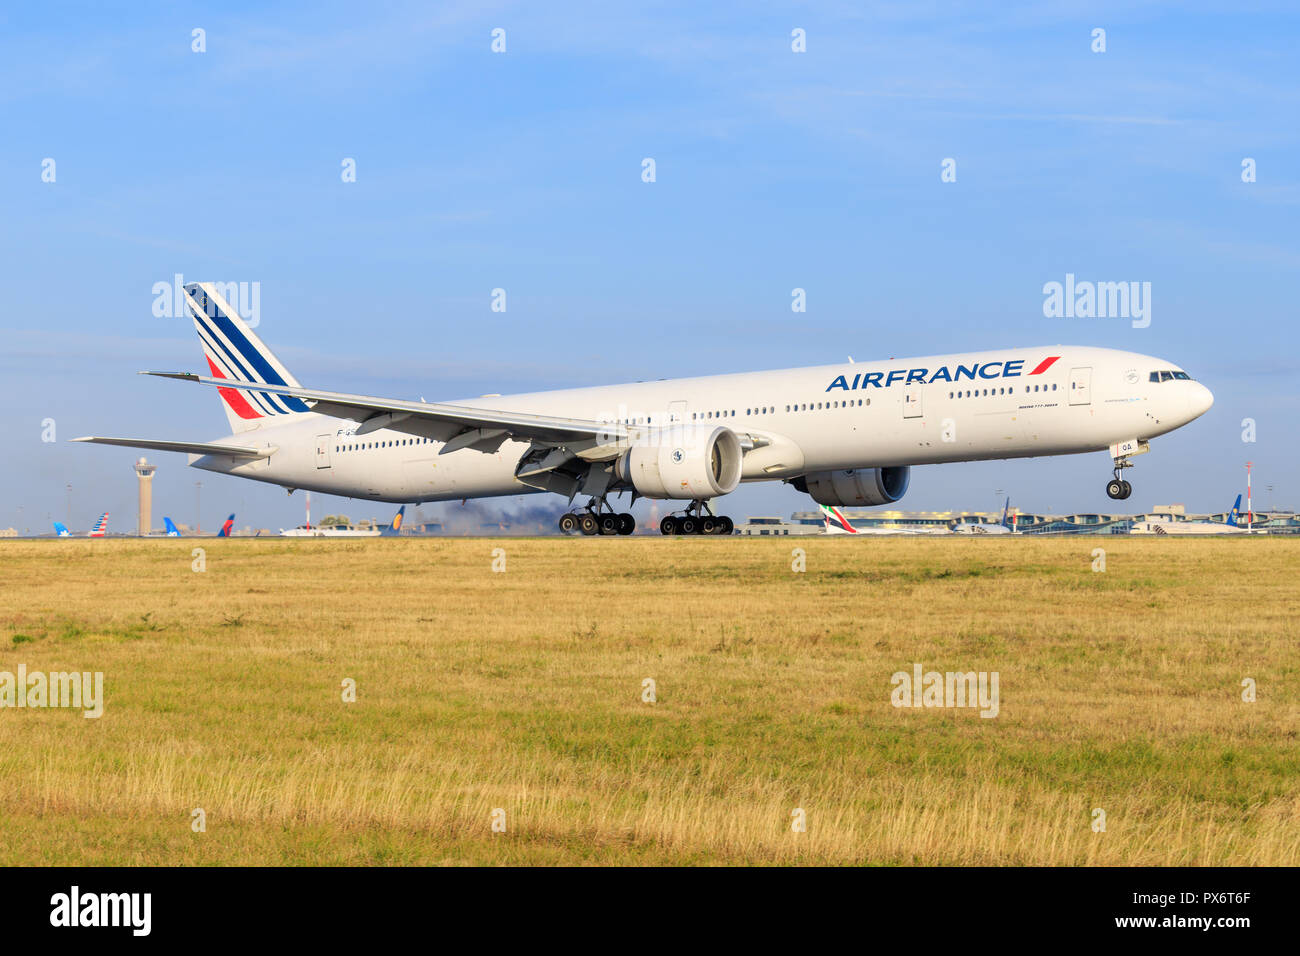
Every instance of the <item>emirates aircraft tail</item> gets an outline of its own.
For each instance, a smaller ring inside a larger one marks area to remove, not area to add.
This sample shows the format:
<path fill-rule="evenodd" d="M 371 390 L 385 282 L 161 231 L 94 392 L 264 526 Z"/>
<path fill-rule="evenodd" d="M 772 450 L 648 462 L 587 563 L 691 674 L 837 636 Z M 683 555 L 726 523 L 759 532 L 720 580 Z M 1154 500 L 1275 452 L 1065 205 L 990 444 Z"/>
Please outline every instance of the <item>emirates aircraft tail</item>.
<path fill-rule="evenodd" d="M 860 534 L 858 530 L 854 528 L 845 516 L 836 508 L 832 506 L 822 505 L 820 506 L 825 524 L 825 534 Z"/>

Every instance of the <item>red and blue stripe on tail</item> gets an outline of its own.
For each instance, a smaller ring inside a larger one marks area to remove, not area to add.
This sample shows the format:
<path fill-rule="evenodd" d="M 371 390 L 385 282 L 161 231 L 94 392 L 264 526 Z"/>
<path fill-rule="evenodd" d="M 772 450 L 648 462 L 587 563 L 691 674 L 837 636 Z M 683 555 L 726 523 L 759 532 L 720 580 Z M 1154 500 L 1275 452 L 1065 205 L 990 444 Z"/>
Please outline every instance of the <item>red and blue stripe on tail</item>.
<path fill-rule="evenodd" d="M 184 286 L 186 307 L 198 333 L 212 377 L 243 382 L 298 386 L 298 382 L 230 305 L 215 283 L 192 283 Z M 263 392 L 217 387 L 233 432 L 244 432 L 269 421 L 279 421 L 309 413 L 309 407 L 300 399 Z"/>

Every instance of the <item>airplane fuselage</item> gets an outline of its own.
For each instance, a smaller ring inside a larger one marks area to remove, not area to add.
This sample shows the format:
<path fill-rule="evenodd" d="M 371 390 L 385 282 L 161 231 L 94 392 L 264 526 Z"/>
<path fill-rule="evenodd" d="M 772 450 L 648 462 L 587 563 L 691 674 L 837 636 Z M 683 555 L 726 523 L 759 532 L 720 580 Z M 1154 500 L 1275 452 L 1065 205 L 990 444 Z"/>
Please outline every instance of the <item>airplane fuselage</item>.
<path fill-rule="evenodd" d="M 708 427 L 723 426 L 760 440 L 743 457 L 742 481 L 780 480 L 814 472 L 1095 452 L 1129 439 L 1147 440 L 1174 430 L 1206 412 L 1213 400 L 1207 388 L 1185 377 L 1160 381 L 1160 372 L 1183 372 L 1173 363 L 1136 353 L 1089 347 L 1055 346 L 711 376 L 468 399 L 448 404 L 656 427 L 672 420 Z M 218 455 L 190 455 L 192 466 L 289 487 L 386 502 L 419 502 L 533 493 L 539 490 L 516 479 L 516 469 L 530 443 L 507 439 L 492 451 L 464 448 L 440 455 L 445 443 L 392 427 L 358 434 L 359 421 L 312 415 L 286 424 L 268 423 L 229 439 L 276 450 L 270 456 L 249 462 Z"/>

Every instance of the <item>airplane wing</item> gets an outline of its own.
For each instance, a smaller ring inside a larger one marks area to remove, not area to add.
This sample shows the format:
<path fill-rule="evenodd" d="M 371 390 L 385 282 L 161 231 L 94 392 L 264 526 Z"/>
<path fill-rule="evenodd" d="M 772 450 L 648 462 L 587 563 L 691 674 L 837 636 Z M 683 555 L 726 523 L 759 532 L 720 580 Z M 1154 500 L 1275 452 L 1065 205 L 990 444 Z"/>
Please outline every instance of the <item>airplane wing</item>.
<path fill-rule="evenodd" d="M 277 450 L 279 446 L 269 445 L 261 448 L 243 445 L 123 438 L 116 438 L 92 436 L 71 439 L 71 441 L 102 444 L 153 450 L 182 452 L 201 455 L 220 455 L 238 458 L 256 459 L 268 457 Z"/>
<path fill-rule="evenodd" d="M 259 381 L 248 382 L 183 373 L 145 372 L 141 374 L 193 382 L 222 389 L 238 389 L 295 398 L 307 404 L 313 413 L 359 422 L 354 434 L 361 436 L 384 428 L 442 442 L 438 455 L 467 449 L 494 454 L 506 440 L 511 439 L 532 444 L 515 473 L 518 481 L 538 489 L 567 495 L 572 500 L 577 493 L 599 494 L 609 483 L 609 469 L 597 469 L 597 463 L 611 462 L 632 444 L 651 437 L 658 431 L 688 424 L 631 425 L 448 404 L 355 395 Z M 738 432 L 743 453 L 771 444 L 767 436 Z"/>
<path fill-rule="evenodd" d="M 312 411 L 328 416 L 359 421 L 358 436 L 383 428 L 396 429 L 446 442 L 444 453 L 468 447 L 494 451 L 506 438 L 568 444 L 580 442 L 594 446 L 626 441 L 641 429 L 620 424 L 453 405 L 364 396 L 299 387 L 211 378 L 190 373 L 142 372 L 147 375 L 194 382 L 221 388 L 265 392 L 298 398 L 310 404 Z"/>

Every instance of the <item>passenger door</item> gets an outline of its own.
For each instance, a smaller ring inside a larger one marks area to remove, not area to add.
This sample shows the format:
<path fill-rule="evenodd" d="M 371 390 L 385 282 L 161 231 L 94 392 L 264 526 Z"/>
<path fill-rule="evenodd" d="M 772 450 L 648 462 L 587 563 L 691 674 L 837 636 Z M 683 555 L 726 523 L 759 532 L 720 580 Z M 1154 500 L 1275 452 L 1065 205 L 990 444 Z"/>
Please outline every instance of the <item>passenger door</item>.
<path fill-rule="evenodd" d="M 903 415 L 904 419 L 922 417 L 923 413 L 922 397 L 924 386 L 917 384 L 906 387 L 904 394 Z"/>
<path fill-rule="evenodd" d="M 668 409 L 668 414 L 666 442 L 671 445 L 679 445 L 683 443 L 686 435 L 687 407 L 688 403 L 684 400 L 670 402 Z"/>
<path fill-rule="evenodd" d="M 1071 369 L 1069 389 L 1069 405 L 1090 405 L 1090 383 L 1092 371 L 1091 367 Z"/>
<path fill-rule="evenodd" d="M 323 469 L 329 469 L 331 466 L 330 455 L 331 444 L 333 440 L 333 436 L 328 434 L 317 436 L 316 443 L 316 466 L 318 470 Z"/>

